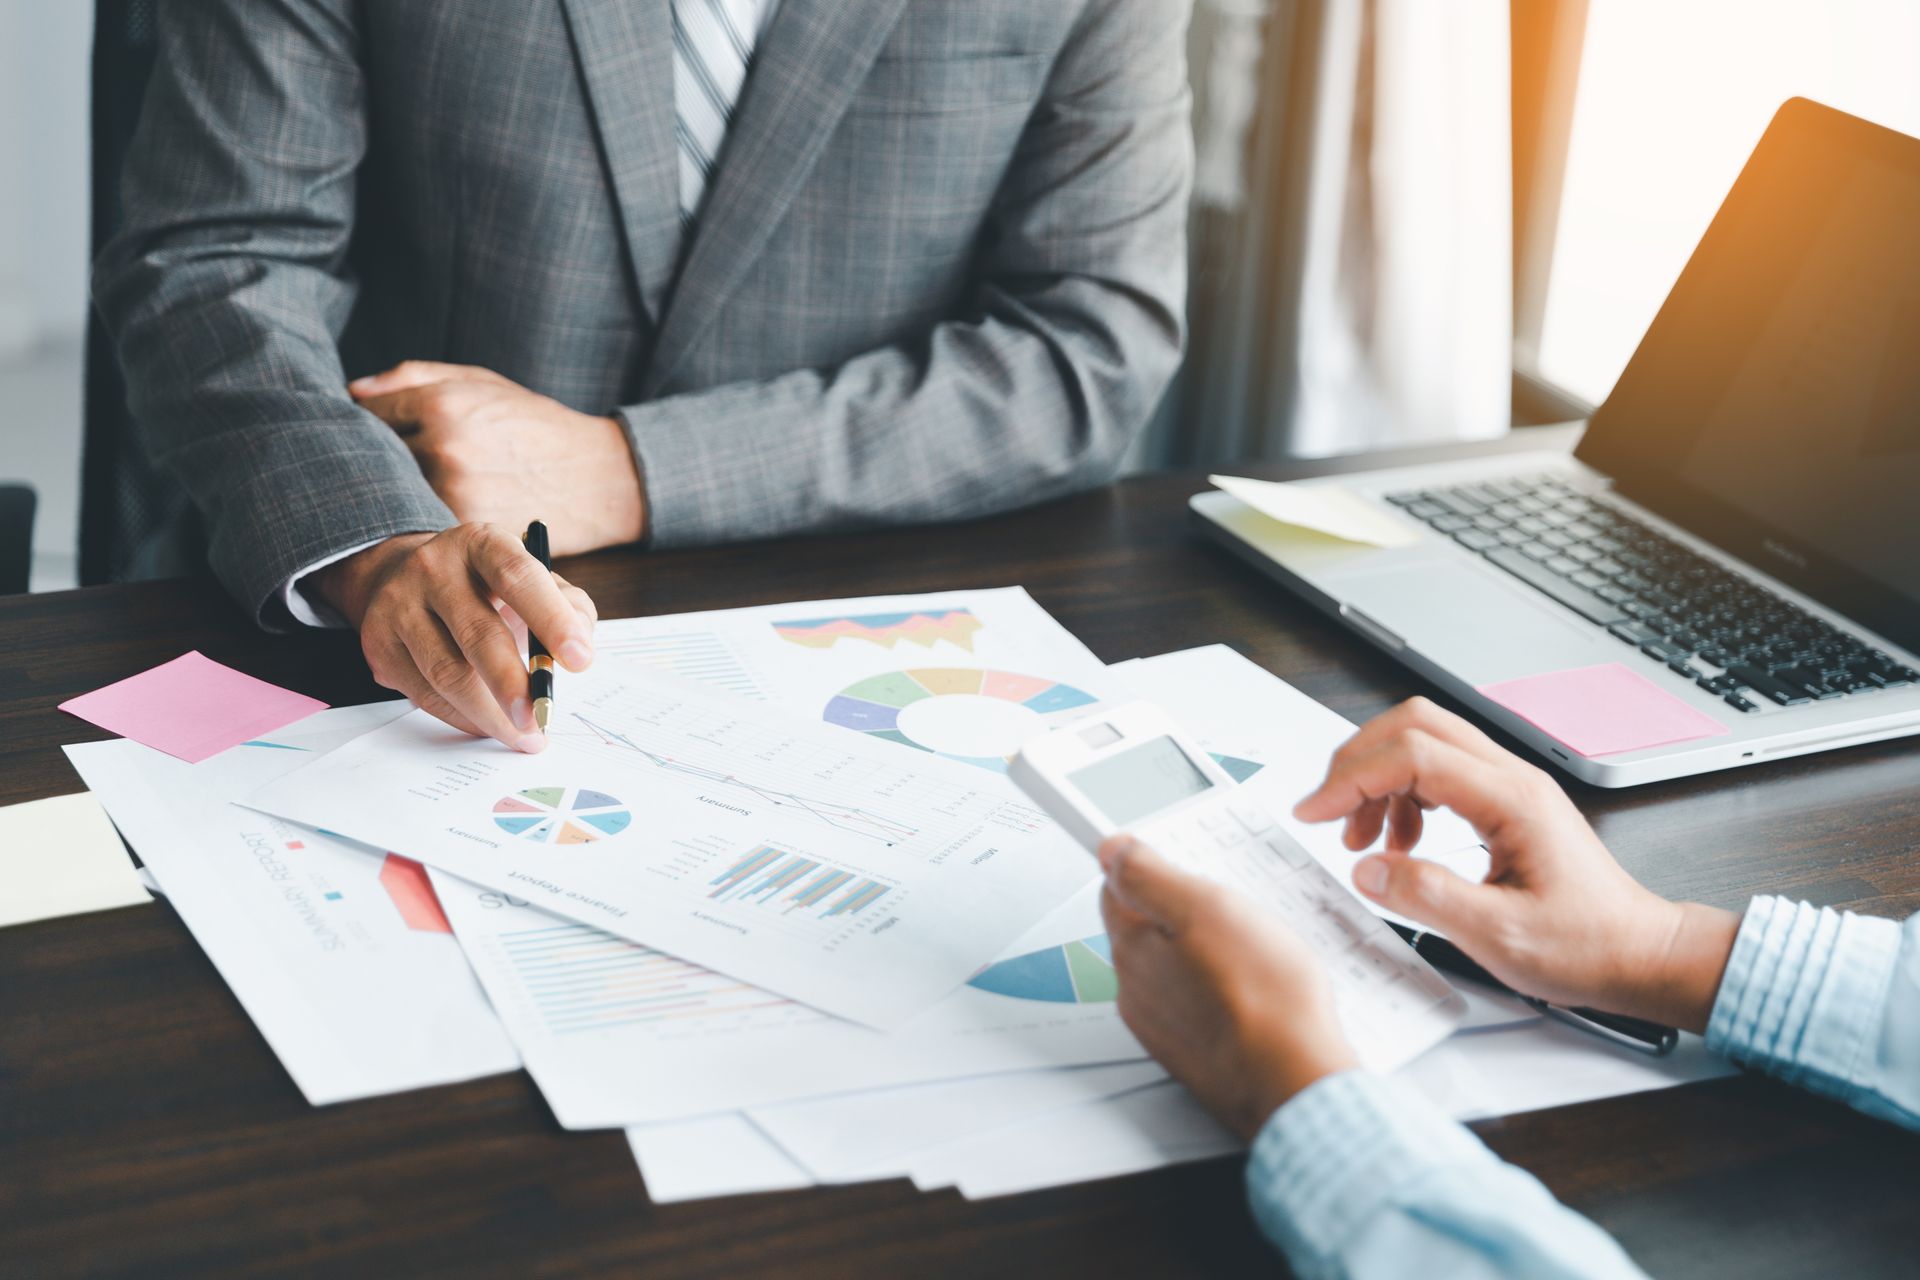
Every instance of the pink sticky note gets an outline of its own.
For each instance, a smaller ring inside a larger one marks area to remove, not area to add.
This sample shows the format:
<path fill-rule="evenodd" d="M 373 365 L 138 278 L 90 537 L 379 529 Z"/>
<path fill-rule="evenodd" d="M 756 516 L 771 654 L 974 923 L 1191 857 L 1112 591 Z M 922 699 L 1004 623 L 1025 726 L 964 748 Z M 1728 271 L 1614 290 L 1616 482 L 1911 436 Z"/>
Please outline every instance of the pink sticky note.
<path fill-rule="evenodd" d="M 1480 686 L 1478 692 L 1517 714 L 1585 757 L 1600 756 L 1728 734 L 1728 728 L 1620 663 L 1607 663 Z"/>
<path fill-rule="evenodd" d="M 128 738 L 193 763 L 326 708 L 325 703 L 257 679 L 213 661 L 195 651 L 144 672 L 60 704 L 60 709 Z"/>

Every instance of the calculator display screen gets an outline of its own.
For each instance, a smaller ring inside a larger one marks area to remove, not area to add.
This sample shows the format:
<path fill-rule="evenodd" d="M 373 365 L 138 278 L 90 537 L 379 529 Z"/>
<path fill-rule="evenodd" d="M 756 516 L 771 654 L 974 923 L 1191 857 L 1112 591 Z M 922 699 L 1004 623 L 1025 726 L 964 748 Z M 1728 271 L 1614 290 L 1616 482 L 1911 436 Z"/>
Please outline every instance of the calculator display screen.
<path fill-rule="evenodd" d="M 1187 798 L 1210 789 L 1214 785 L 1171 737 L 1160 736 L 1069 774 L 1070 779 L 1115 827 L 1124 827 Z"/>

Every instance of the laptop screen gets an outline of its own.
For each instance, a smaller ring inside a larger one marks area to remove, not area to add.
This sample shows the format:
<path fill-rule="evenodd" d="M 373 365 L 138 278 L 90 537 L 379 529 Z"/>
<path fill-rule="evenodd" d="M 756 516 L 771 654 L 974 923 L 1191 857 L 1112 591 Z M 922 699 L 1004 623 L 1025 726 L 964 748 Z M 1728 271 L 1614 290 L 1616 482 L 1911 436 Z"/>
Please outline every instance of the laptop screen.
<path fill-rule="evenodd" d="M 1779 112 L 1579 447 L 1579 457 L 1613 477 L 1622 492 L 1911 650 L 1920 646 L 1920 142 L 1803 100 L 1793 100 Z"/>

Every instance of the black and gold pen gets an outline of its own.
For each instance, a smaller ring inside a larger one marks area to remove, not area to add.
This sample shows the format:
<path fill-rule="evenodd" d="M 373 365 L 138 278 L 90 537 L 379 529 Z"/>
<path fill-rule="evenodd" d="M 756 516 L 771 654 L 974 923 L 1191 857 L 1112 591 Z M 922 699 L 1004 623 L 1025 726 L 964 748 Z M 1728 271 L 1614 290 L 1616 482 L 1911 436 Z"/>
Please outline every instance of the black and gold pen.
<path fill-rule="evenodd" d="M 529 666 L 529 684 L 533 713 L 537 726 L 544 733 L 548 725 L 552 709 L 554 684 L 552 659 L 542 641 L 528 629 Z M 526 548 L 546 570 L 552 571 L 547 527 L 537 519 L 530 524 L 523 538 Z"/>

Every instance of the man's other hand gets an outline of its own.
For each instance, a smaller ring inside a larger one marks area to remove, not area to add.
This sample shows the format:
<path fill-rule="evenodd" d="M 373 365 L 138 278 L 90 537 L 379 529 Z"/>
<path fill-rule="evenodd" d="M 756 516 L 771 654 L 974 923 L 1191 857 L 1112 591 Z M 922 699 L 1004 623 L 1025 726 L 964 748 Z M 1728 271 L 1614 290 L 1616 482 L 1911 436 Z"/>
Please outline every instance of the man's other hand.
<path fill-rule="evenodd" d="M 401 694 L 446 723 L 476 736 L 489 736 L 525 752 L 538 752 L 547 745 L 534 720 L 526 665 L 515 631 L 529 626 L 562 666 L 577 672 L 592 662 L 591 633 L 598 612 L 587 594 L 541 566 L 513 533 L 488 524 L 465 524 L 439 533 L 396 536 L 318 571 L 317 590 L 358 629 L 367 662 L 376 682 Z"/>
<path fill-rule="evenodd" d="M 554 555 L 569 555 L 637 541 L 646 533 L 644 490 L 625 435 L 616 419 L 582 414 L 481 367 L 408 360 L 384 372 L 352 381 L 347 388 L 357 402 L 391 426 L 408 446 L 428 483 L 463 523 L 484 522 L 520 530 L 536 518 L 548 524 Z"/>

